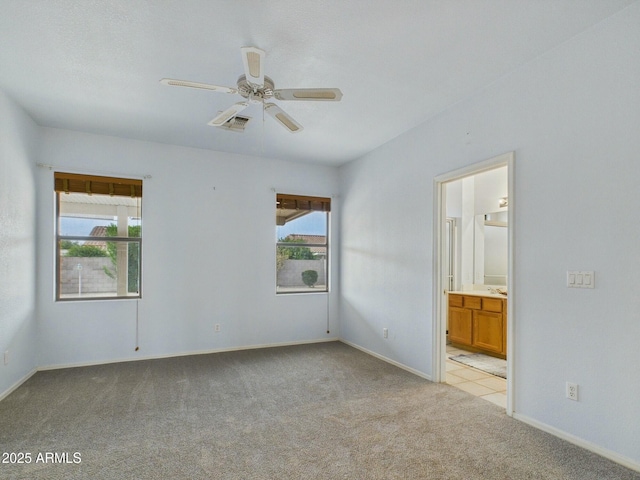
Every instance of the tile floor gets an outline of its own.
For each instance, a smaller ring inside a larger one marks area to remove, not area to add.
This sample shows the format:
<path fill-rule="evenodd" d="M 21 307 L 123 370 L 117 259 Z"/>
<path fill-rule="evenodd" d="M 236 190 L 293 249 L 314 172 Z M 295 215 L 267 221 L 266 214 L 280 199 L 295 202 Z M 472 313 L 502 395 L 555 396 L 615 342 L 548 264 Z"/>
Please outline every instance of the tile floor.
<path fill-rule="evenodd" d="M 461 354 L 470 353 L 447 345 L 446 354 L 447 358 L 446 363 L 446 383 L 491 402 L 506 409 L 506 380 L 498 377 L 450 360 L 449 357 Z"/>

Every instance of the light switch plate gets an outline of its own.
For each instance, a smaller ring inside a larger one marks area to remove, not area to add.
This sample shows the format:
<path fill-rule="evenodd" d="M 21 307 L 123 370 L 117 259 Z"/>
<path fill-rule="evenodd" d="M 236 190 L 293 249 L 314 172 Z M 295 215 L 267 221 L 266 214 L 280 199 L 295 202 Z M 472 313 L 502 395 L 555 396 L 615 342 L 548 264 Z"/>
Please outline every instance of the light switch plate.
<path fill-rule="evenodd" d="M 572 288 L 589 288 L 593 289 L 595 286 L 595 271 L 567 271 L 567 287 Z"/>

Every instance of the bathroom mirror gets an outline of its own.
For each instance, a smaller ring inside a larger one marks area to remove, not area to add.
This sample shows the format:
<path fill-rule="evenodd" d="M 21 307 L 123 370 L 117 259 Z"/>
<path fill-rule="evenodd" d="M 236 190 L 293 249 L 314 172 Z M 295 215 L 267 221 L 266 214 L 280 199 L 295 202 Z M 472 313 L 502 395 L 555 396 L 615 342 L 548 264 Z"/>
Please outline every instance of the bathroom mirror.
<path fill-rule="evenodd" d="M 476 284 L 507 286 L 508 256 L 508 211 L 504 211 L 476 215 L 474 229 L 474 275 Z"/>

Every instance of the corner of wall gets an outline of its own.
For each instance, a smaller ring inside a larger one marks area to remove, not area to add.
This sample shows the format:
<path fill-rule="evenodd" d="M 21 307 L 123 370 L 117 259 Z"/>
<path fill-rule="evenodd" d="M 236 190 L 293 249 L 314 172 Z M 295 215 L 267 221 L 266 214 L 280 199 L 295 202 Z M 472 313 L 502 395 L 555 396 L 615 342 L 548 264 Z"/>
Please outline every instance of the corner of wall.
<path fill-rule="evenodd" d="M 0 149 L 0 252 L 0 265 L 2 273 L 0 280 L 0 399 L 5 396 L 31 376 L 37 370 L 37 336 L 35 291 L 36 285 L 36 244 L 35 181 L 34 172 L 38 141 L 38 127 L 22 108 L 0 90 L 0 135 L 3 139 Z"/>

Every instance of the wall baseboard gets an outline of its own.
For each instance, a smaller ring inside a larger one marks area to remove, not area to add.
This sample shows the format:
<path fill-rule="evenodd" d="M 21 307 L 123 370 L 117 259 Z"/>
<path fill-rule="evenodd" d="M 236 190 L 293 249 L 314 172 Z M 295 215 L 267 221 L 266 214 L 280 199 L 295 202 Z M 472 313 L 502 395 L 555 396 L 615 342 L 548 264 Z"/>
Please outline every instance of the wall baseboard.
<path fill-rule="evenodd" d="M 432 381 L 432 377 L 420 371 L 384 356 L 360 346 L 356 344 L 343 339 L 339 339 L 339 341 L 370 355 L 386 362 L 409 372 L 427 380 Z"/>
<path fill-rule="evenodd" d="M 561 430 L 533 419 L 525 415 L 514 413 L 512 417 L 533 427 L 546 432 L 554 436 L 569 442 L 610 460 L 632 470 L 640 472 L 640 463 L 634 460 L 604 448 Z M 370 355 L 398 367 L 431 381 L 431 377 L 417 370 L 353 343 L 343 339 L 339 339 L 339 341 Z"/>
<path fill-rule="evenodd" d="M 57 364 L 37 367 L 37 371 L 43 371 L 92 366 L 137 361 L 151 360 L 186 356 L 211 354 L 247 350 L 267 348 L 271 348 L 328 342 L 339 341 L 339 338 L 328 338 L 312 340 L 285 342 L 266 344 L 258 344 L 232 347 L 228 347 L 195 351 L 180 352 L 168 354 L 143 356 L 123 358 L 115 360 L 109 360 L 68 364 Z"/>
<path fill-rule="evenodd" d="M 8 396 L 19 387 L 39 370 L 35 368 L 33 369 L 3 392 L 0 393 L 0 401 L 1 401 Z"/>
<path fill-rule="evenodd" d="M 632 470 L 640 472 L 640 463 L 634 460 L 599 446 L 581 438 L 536 420 L 523 414 L 514 413 L 512 417 L 538 429 L 585 449 L 610 460 Z"/>

